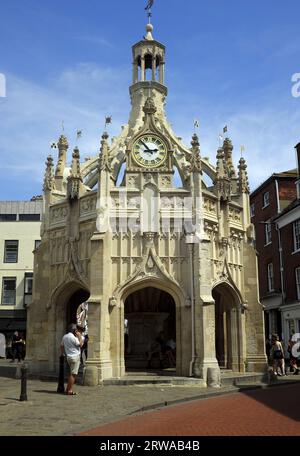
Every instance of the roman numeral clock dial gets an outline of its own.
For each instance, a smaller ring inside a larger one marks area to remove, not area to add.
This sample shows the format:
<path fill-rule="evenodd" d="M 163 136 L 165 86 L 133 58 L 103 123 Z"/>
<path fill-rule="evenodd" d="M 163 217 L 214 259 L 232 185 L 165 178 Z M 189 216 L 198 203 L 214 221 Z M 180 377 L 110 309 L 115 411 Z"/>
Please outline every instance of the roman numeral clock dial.
<path fill-rule="evenodd" d="M 147 168 L 156 168 L 162 165 L 165 160 L 167 156 L 167 148 L 165 144 L 158 136 L 154 135 L 145 135 L 141 137 L 134 143 L 132 155 L 136 163 L 140 166 Z"/>

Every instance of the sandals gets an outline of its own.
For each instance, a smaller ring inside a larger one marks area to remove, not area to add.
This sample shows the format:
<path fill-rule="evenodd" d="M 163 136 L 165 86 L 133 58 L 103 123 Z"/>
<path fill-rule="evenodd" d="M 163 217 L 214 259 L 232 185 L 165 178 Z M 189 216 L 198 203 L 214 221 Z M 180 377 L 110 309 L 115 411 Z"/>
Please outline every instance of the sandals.
<path fill-rule="evenodd" d="M 65 392 L 66 395 L 74 396 L 75 395 L 79 395 L 75 392 L 71 391 L 72 392 Z"/>

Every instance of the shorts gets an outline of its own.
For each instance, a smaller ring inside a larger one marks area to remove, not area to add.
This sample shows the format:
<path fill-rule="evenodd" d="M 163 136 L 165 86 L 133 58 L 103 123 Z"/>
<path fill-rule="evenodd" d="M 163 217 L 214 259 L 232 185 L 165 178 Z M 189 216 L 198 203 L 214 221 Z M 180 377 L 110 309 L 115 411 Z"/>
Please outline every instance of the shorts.
<path fill-rule="evenodd" d="M 70 373 L 73 375 L 77 375 L 78 373 L 79 368 L 80 364 L 80 355 L 79 355 L 75 357 L 67 357 L 67 362 L 70 368 Z"/>

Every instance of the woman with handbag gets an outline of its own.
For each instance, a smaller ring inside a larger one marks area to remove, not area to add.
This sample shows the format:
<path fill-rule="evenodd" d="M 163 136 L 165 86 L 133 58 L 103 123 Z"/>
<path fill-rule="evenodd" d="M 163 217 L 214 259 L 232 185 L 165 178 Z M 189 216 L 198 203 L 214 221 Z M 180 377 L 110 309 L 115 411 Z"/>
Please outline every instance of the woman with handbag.
<path fill-rule="evenodd" d="M 278 376 L 285 375 L 284 362 L 284 353 L 282 345 L 277 334 L 273 334 L 271 340 L 272 347 L 271 350 L 271 358 L 273 361 L 273 374 Z M 280 368 L 281 372 L 281 373 L 278 372 L 278 368 Z"/>

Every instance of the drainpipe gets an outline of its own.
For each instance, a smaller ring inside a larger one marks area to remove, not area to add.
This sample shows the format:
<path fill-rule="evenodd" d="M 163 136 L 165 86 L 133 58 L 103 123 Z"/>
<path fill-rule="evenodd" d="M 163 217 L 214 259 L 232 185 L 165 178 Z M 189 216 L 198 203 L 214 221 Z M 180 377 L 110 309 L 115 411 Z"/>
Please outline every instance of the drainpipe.
<path fill-rule="evenodd" d="M 190 287 L 191 309 L 191 315 L 192 349 L 192 355 L 190 364 L 189 375 L 191 378 L 193 375 L 193 369 L 196 355 L 195 354 L 195 304 L 194 281 L 194 252 L 195 236 L 192 234 L 186 236 L 186 243 L 188 246 L 189 255 L 190 269 Z"/>
<path fill-rule="evenodd" d="M 278 235 L 278 246 L 280 262 L 280 268 L 281 288 L 281 305 L 283 305 L 285 300 L 285 294 L 284 275 L 284 269 L 282 253 L 282 249 L 281 234 L 280 229 L 277 223 L 276 224 L 276 228 Z M 281 336 L 283 336 L 283 332 L 284 324 L 282 312 L 281 311 L 281 316 L 282 332 Z"/>
<path fill-rule="evenodd" d="M 276 192 L 277 208 L 277 213 L 279 214 L 281 211 L 280 205 L 279 192 L 278 180 L 276 178 L 275 182 Z"/>

